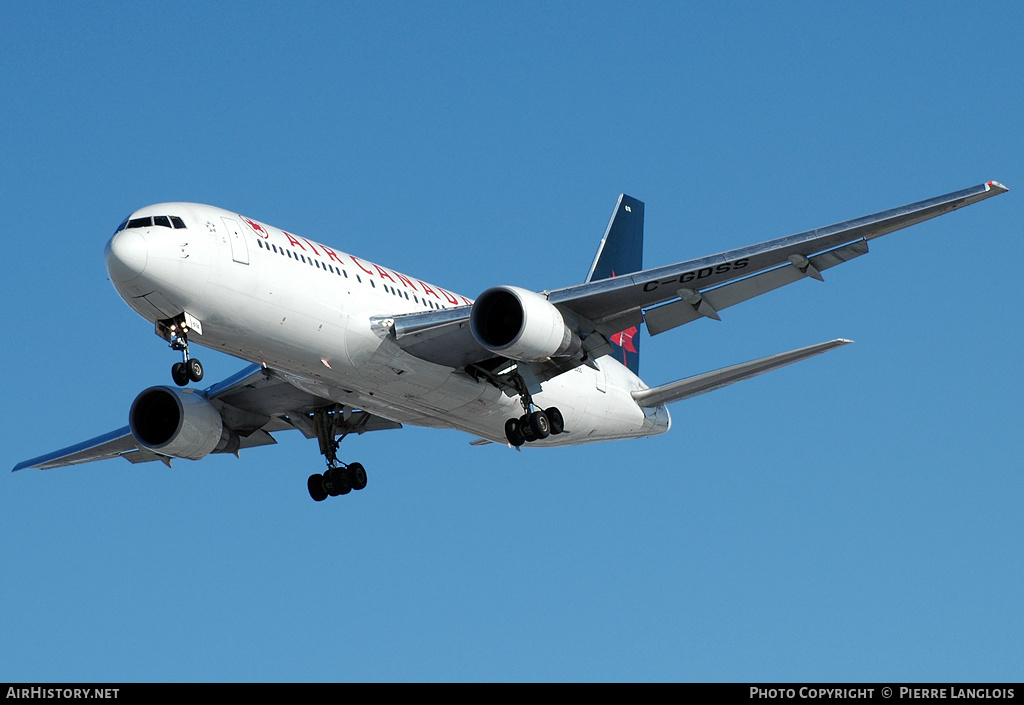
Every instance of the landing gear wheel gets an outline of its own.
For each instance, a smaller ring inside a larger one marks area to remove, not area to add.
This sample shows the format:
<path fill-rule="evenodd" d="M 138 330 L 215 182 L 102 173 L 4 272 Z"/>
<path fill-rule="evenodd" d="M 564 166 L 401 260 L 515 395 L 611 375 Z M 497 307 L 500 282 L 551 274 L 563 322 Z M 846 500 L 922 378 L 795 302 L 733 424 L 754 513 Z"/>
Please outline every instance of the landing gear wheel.
<path fill-rule="evenodd" d="M 172 365 L 171 372 L 172 378 L 176 385 L 183 387 L 187 385 L 189 381 L 189 374 L 184 363 L 179 362 Z"/>
<path fill-rule="evenodd" d="M 514 419 L 508 419 L 505 424 L 505 434 L 508 441 L 511 445 L 518 448 L 524 444 L 526 440 L 523 434 L 520 430 L 519 421 L 513 418 Z"/>
<path fill-rule="evenodd" d="M 359 463 L 350 463 L 347 469 L 351 484 L 351 488 L 354 490 L 361 490 L 365 488 L 367 483 L 367 476 L 364 467 Z"/>
<path fill-rule="evenodd" d="M 360 463 L 345 464 L 338 459 L 337 452 L 340 443 L 349 433 L 360 430 L 361 426 L 352 424 L 346 419 L 345 406 L 337 405 L 315 409 L 312 420 L 314 430 L 320 446 L 320 452 L 326 461 L 327 469 L 321 477 L 323 495 L 333 497 L 350 493 L 353 489 L 362 490 L 367 486 L 367 473 Z M 314 480 L 310 478 L 310 492 L 314 499 L 319 501 L 320 493 L 313 494 L 316 490 Z M 337 438 L 340 430 L 341 436 Z"/>
<path fill-rule="evenodd" d="M 192 358 L 185 363 L 185 367 L 188 379 L 195 383 L 197 383 L 203 379 L 203 367 L 201 363 L 198 359 Z"/>
<path fill-rule="evenodd" d="M 551 433 L 551 424 L 546 414 L 542 411 L 535 411 L 529 415 L 529 424 L 534 436 L 538 439 L 543 439 L 548 437 Z"/>
<path fill-rule="evenodd" d="M 524 415 L 518 420 L 517 424 L 520 432 L 526 442 L 532 442 L 538 439 L 537 438 L 531 425 L 529 415 Z"/>
<path fill-rule="evenodd" d="M 556 435 L 561 434 L 564 430 L 564 420 L 561 413 L 557 407 L 550 407 L 544 411 L 550 423 L 550 435 Z"/>
<path fill-rule="evenodd" d="M 351 476 L 347 469 L 338 467 L 327 471 L 324 476 L 324 488 L 330 496 L 337 496 L 349 493 L 352 489 L 352 481 Z"/>
<path fill-rule="evenodd" d="M 313 474 L 308 478 L 307 485 L 308 490 L 311 497 L 314 501 L 319 502 L 323 501 L 328 497 L 328 493 L 324 488 L 324 477 L 320 474 Z"/>

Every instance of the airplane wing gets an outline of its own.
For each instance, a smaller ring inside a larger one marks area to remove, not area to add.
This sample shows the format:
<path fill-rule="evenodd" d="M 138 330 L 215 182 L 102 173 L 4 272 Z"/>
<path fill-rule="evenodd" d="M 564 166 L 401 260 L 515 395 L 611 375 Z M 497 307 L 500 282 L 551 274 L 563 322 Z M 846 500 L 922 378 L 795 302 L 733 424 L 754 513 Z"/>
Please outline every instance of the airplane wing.
<path fill-rule="evenodd" d="M 297 386 L 302 380 L 291 380 L 278 372 L 252 364 L 235 375 L 196 393 L 201 394 L 219 410 L 225 425 L 237 434 L 239 443 L 234 453 L 246 448 L 277 443 L 271 433 L 298 428 L 307 438 L 317 438 L 312 415 L 318 409 L 337 407 L 336 402 Z M 19 463 L 12 471 L 28 468 L 49 469 L 118 457 L 137 463 L 159 460 L 169 465 L 172 459 L 137 443 L 129 428 L 125 427 L 66 448 Z M 401 424 L 360 410 L 350 410 L 336 417 L 334 429 L 337 434 L 362 433 L 370 431 L 402 428 Z"/>
<path fill-rule="evenodd" d="M 608 340 L 625 329 L 646 323 L 652 336 L 702 317 L 719 319 L 718 311 L 805 277 L 822 280 L 822 271 L 868 253 L 868 241 L 1008 191 L 1002 184 L 992 181 L 973 187 L 836 224 L 705 257 L 540 293 L 574 320 L 585 351 L 591 359 L 611 350 Z M 441 311 L 398 315 L 383 322 L 400 347 L 420 358 L 450 367 L 464 367 L 494 359 L 496 355 L 479 345 L 469 328 L 471 305 Z M 534 364 L 545 379 L 582 363 L 578 360 Z"/>

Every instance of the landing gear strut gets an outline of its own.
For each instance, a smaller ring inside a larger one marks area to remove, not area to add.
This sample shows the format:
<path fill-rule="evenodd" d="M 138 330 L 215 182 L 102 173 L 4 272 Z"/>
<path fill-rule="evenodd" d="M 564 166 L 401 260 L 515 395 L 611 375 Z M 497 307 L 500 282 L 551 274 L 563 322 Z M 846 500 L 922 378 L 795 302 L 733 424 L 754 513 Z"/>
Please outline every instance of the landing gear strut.
<path fill-rule="evenodd" d="M 535 405 L 525 382 L 519 372 L 514 372 L 511 378 L 512 383 L 518 393 L 525 413 L 522 417 L 508 419 L 505 424 L 505 431 L 506 437 L 510 444 L 517 448 L 528 442 L 545 439 L 551 435 L 558 435 L 564 431 L 564 420 L 557 406 L 542 410 Z"/>
<path fill-rule="evenodd" d="M 367 477 L 364 467 L 359 463 L 344 464 L 337 459 L 337 450 L 341 441 L 353 430 L 350 426 L 337 438 L 335 431 L 339 421 L 344 422 L 344 410 L 340 405 L 332 409 L 325 408 L 316 410 L 313 417 L 313 424 L 320 446 L 320 451 L 326 460 L 327 468 L 323 474 L 315 473 L 307 479 L 307 488 L 312 499 L 318 502 L 325 500 L 329 496 L 347 495 L 351 490 L 363 490 L 367 484 Z"/>
<path fill-rule="evenodd" d="M 185 314 L 181 314 L 173 319 L 157 321 L 157 333 L 167 341 L 172 349 L 182 352 L 182 362 L 172 364 L 171 373 L 173 381 L 179 386 L 185 387 L 190 381 L 196 383 L 203 379 L 204 372 L 202 364 L 198 359 L 190 357 L 188 337 L 189 329 Z"/>

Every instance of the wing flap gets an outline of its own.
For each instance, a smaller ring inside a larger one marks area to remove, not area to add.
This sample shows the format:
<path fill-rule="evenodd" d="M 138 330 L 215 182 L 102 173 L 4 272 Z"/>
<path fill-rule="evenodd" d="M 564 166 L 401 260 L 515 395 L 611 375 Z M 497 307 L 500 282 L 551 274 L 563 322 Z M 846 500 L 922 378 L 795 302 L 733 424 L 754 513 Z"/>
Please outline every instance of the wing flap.
<path fill-rule="evenodd" d="M 814 345 L 705 373 L 653 388 L 631 392 L 639 407 L 654 407 L 703 394 L 764 373 L 808 358 L 853 342 L 845 339 L 836 339 Z"/>
<path fill-rule="evenodd" d="M 644 311 L 644 317 L 649 333 L 653 336 L 703 317 L 718 318 L 716 312 L 807 277 L 820 279 L 820 272 L 857 257 L 868 253 L 868 246 L 865 240 L 859 240 L 848 245 L 808 258 L 803 269 L 795 262 L 714 288 L 698 291 L 681 287 L 677 292 L 683 291 L 687 297 Z"/>

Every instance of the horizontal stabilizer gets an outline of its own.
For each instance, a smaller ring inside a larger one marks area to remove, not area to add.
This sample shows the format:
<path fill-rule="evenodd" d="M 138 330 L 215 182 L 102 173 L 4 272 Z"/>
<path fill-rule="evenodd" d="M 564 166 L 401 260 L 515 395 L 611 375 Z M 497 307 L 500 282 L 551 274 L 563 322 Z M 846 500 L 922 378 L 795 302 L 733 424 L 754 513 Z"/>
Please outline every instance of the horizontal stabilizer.
<path fill-rule="evenodd" d="M 699 395 L 805 359 L 847 344 L 854 341 L 843 339 L 837 339 L 713 371 L 653 388 L 633 391 L 632 396 L 640 407 L 654 407 Z"/>

